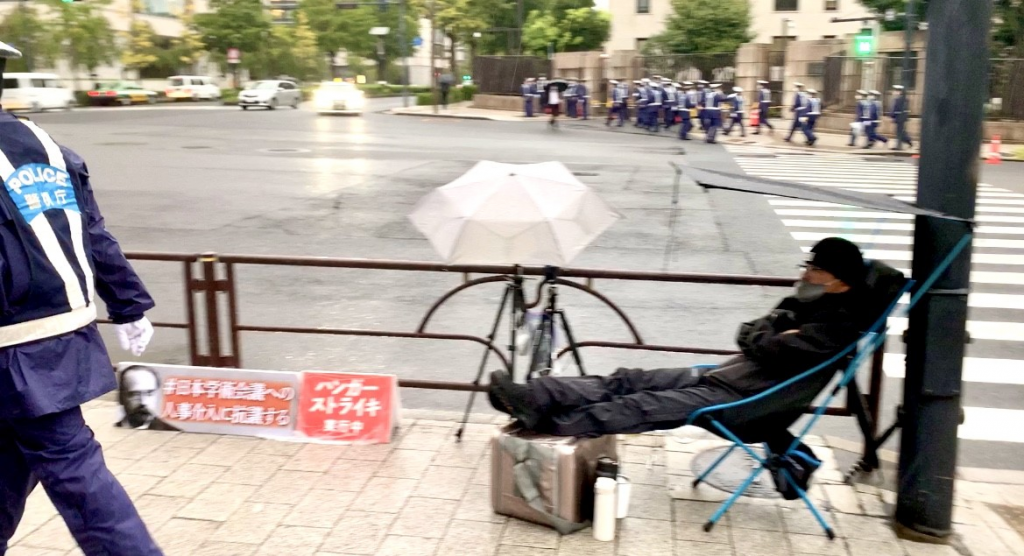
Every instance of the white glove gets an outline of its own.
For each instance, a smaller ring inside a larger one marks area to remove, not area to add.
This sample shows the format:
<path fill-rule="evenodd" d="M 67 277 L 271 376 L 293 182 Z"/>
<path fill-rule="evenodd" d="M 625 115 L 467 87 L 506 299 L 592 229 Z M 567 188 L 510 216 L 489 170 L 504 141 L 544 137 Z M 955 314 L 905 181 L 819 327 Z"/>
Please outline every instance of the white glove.
<path fill-rule="evenodd" d="M 135 357 L 139 356 L 144 352 L 154 333 L 154 329 L 147 317 L 143 317 L 136 321 L 129 323 L 115 325 L 115 330 L 121 346 L 123 350 L 130 351 Z"/>

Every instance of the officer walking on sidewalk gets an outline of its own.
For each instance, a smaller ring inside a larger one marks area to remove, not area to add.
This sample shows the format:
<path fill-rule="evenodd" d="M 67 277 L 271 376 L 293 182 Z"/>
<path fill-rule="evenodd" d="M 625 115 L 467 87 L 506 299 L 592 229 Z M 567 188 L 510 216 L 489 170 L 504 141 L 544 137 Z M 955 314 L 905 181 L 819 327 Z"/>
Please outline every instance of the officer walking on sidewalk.
<path fill-rule="evenodd" d="M 906 129 L 909 115 L 909 105 L 903 85 L 897 85 L 892 88 L 897 92 L 893 102 L 893 107 L 890 115 L 894 122 L 896 129 L 896 144 L 893 150 L 901 150 L 904 143 L 913 149 L 913 143 L 909 134 Z"/>
<path fill-rule="evenodd" d="M 0 239 L 0 431 L 0 553 L 4 555 L 23 515 L 28 496 L 40 482 L 85 556 L 162 556 L 126 492 L 105 465 L 100 446 L 85 422 L 80 405 L 117 387 L 112 365 L 97 327 L 96 293 L 104 301 L 122 346 L 141 356 L 154 330 L 143 314 L 155 304 L 105 225 L 92 193 L 85 162 L 75 153 L 58 145 L 39 127 L 0 110 Z M 18 51 L 0 41 L 0 96 L 6 59 L 21 57 Z"/>

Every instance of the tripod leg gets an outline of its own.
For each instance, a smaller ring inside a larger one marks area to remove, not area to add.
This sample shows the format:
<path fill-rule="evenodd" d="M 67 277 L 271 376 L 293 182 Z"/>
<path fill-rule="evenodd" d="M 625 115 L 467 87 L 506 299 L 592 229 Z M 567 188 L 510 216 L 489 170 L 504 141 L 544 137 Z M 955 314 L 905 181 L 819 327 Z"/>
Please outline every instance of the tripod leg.
<path fill-rule="evenodd" d="M 503 295 L 498 309 L 490 333 L 487 338 L 489 342 L 492 342 L 496 336 L 505 308 L 512 294 L 513 285 L 509 285 L 506 289 Z M 474 404 L 477 391 L 473 390 L 470 394 L 460 426 L 455 435 L 458 442 L 460 443 L 471 411 Z M 476 377 L 473 382 L 473 386 L 479 386 L 481 379 L 486 368 L 486 365 L 490 355 L 490 350 L 485 348 L 478 370 Z"/>
<path fill-rule="evenodd" d="M 571 327 L 564 310 L 558 310 L 557 313 L 561 318 L 562 326 L 566 336 L 573 358 L 581 376 L 586 376 L 586 374 L 578 346 L 573 335 Z"/>

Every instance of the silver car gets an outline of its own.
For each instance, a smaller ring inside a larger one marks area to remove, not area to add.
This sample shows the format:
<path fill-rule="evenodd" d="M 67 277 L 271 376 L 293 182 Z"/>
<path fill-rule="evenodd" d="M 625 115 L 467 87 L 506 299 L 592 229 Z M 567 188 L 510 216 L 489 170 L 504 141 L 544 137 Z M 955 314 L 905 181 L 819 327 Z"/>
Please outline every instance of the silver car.
<path fill-rule="evenodd" d="M 256 83 L 239 93 L 238 104 L 244 111 L 251 107 L 263 107 L 273 110 L 280 106 L 290 106 L 297 109 L 301 101 L 301 90 L 294 82 L 281 80 L 263 80 Z"/>

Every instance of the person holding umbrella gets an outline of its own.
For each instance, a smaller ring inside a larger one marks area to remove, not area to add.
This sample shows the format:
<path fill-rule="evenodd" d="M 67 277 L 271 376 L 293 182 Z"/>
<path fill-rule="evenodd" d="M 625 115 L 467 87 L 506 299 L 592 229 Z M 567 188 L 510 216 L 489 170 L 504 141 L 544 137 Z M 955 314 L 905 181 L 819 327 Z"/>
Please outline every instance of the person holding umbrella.
<path fill-rule="evenodd" d="M 561 79 L 554 79 L 545 83 L 544 90 L 544 96 L 550 115 L 549 126 L 554 127 L 558 127 L 557 119 L 560 114 L 561 99 L 562 95 L 569 87 L 569 83 Z"/>

